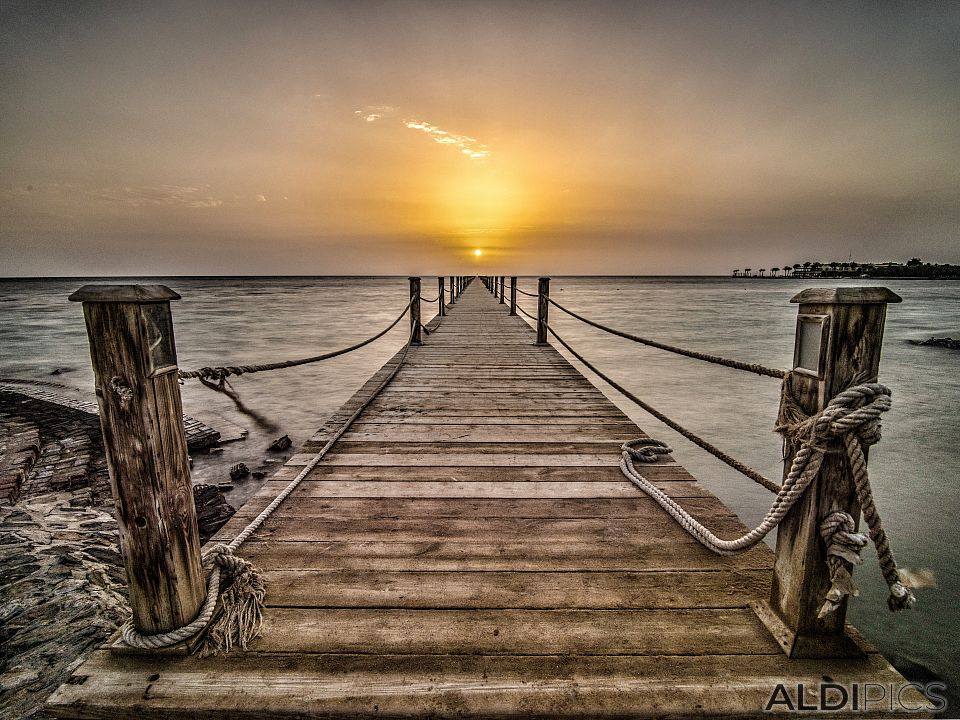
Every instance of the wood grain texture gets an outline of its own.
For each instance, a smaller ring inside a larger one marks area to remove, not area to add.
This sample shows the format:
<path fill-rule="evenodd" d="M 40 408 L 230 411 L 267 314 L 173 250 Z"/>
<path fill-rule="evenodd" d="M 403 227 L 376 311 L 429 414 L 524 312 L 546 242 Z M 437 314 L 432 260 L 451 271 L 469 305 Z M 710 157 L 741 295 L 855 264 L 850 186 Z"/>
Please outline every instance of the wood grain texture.
<path fill-rule="evenodd" d="M 200 549 L 177 375 L 173 372 L 150 376 L 146 321 L 137 302 L 85 301 L 83 305 L 89 339 L 106 454 L 135 627 L 148 635 L 181 627 L 195 617 L 205 597 L 205 583 L 200 561 Z M 104 291 L 107 297 L 161 296 L 160 286 L 148 286 L 144 292 L 113 285 L 111 291 Z M 92 290 L 81 294 L 85 299 L 96 293 Z M 170 305 L 159 302 L 168 314 Z"/>

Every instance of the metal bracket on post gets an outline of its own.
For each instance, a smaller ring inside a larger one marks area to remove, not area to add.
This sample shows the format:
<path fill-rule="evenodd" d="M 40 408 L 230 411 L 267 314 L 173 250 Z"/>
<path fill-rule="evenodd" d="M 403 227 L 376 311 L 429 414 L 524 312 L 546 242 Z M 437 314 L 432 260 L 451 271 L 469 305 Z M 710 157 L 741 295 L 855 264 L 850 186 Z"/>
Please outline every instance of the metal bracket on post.
<path fill-rule="evenodd" d="M 549 289 L 550 277 L 541 277 L 538 281 L 538 303 L 537 336 L 536 345 L 548 345 L 547 331 L 549 308 Z"/>
<path fill-rule="evenodd" d="M 769 602 L 753 603 L 755 611 L 790 658 L 859 657 L 865 653 L 856 641 L 845 633 L 846 599 L 837 609 L 821 618 L 818 612 L 831 585 L 825 549 L 819 530 L 821 520 L 834 510 L 848 513 L 859 521 L 860 509 L 845 453 L 827 453 L 817 477 L 783 519 L 778 528 L 774 574 Z M 848 287 L 832 289 L 807 289 L 790 300 L 799 305 L 795 346 L 794 372 L 786 379 L 791 393 L 806 414 L 815 415 L 824 409 L 831 399 L 853 384 L 877 380 L 887 303 L 901 303 L 901 298 L 884 287 Z M 788 441 L 784 469 L 786 475 L 799 447 Z"/>
<path fill-rule="evenodd" d="M 181 297 L 163 285 L 85 285 L 68 298 L 83 304 L 107 461 L 126 573 L 134 628 L 146 635 L 168 632 L 187 624 L 195 618 L 206 597 L 206 582 L 201 563 L 200 545 L 182 411 L 170 301 Z"/>

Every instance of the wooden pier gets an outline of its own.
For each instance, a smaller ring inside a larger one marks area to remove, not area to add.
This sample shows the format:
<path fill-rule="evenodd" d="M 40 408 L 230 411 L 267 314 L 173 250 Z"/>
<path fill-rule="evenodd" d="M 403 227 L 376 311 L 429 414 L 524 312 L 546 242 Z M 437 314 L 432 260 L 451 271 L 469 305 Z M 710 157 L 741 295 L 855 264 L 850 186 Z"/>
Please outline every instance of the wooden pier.
<path fill-rule="evenodd" d="M 319 464 L 239 552 L 264 572 L 268 589 L 264 633 L 249 649 L 203 659 L 175 654 L 124 654 L 98 649 L 46 706 L 56 716 L 76 718 L 272 718 L 434 716 L 456 717 L 761 716 L 780 683 L 796 703 L 799 683 L 809 704 L 821 683 L 906 683 L 874 649 L 854 659 L 789 659 L 751 606 L 769 597 L 775 555 L 765 544 L 733 558 L 712 555 L 626 479 L 618 467 L 621 443 L 644 433 L 553 347 L 535 344 L 537 332 L 476 281 L 429 328 L 396 375 Z M 644 475 L 725 537 L 746 532 L 738 518 L 668 455 L 643 469 Z M 392 370 L 398 353 L 263 488 L 216 537 L 228 541 L 265 507 Z M 923 707 L 923 697 L 911 690 L 902 696 Z M 870 716 L 898 715 L 880 706 Z"/>

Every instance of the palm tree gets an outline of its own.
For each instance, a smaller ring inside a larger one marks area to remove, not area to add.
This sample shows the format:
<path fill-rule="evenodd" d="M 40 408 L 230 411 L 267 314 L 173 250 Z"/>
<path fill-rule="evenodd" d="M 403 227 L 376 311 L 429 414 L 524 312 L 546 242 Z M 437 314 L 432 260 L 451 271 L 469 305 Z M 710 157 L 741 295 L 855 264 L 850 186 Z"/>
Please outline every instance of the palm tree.
<path fill-rule="evenodd" d="M 744 276 L 747 277 L 751 277 L 752 270 L 753 269 L 748 267 L 744 269 Z"/>
<path fill-rule="evenodd" d="M 775 277 L 780 270 L 780 268 L 778 267 L 773 267 L 771 270 L 772 275 Z"/>
<path fill-rule="evenodd" d="M 739 269 L 735 269 L 734 271 L 733 269 L 733 277 L 738 277 L 740 271 Z"/>
<path fill-rule="evenodd" d="M 760 277 L 763 277 L 765 272 L 766 272 L 766 269 L 760 269 L 759 271 Z"/>

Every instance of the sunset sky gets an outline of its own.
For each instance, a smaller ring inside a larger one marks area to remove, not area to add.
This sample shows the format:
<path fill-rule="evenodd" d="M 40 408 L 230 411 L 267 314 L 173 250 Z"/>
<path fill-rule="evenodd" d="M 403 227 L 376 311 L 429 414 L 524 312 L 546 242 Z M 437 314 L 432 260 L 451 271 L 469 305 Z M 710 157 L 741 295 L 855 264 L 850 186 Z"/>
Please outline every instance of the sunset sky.
<path fill-rule="evenodd" d="M 473 273 L 727 274 L 732 268 L 839 259 L 960 261 L 960 3 L 420 2 L 35 3 L 3 0 L 0 22 L 0 275 L 213 274 L 406 274 Z"/>

